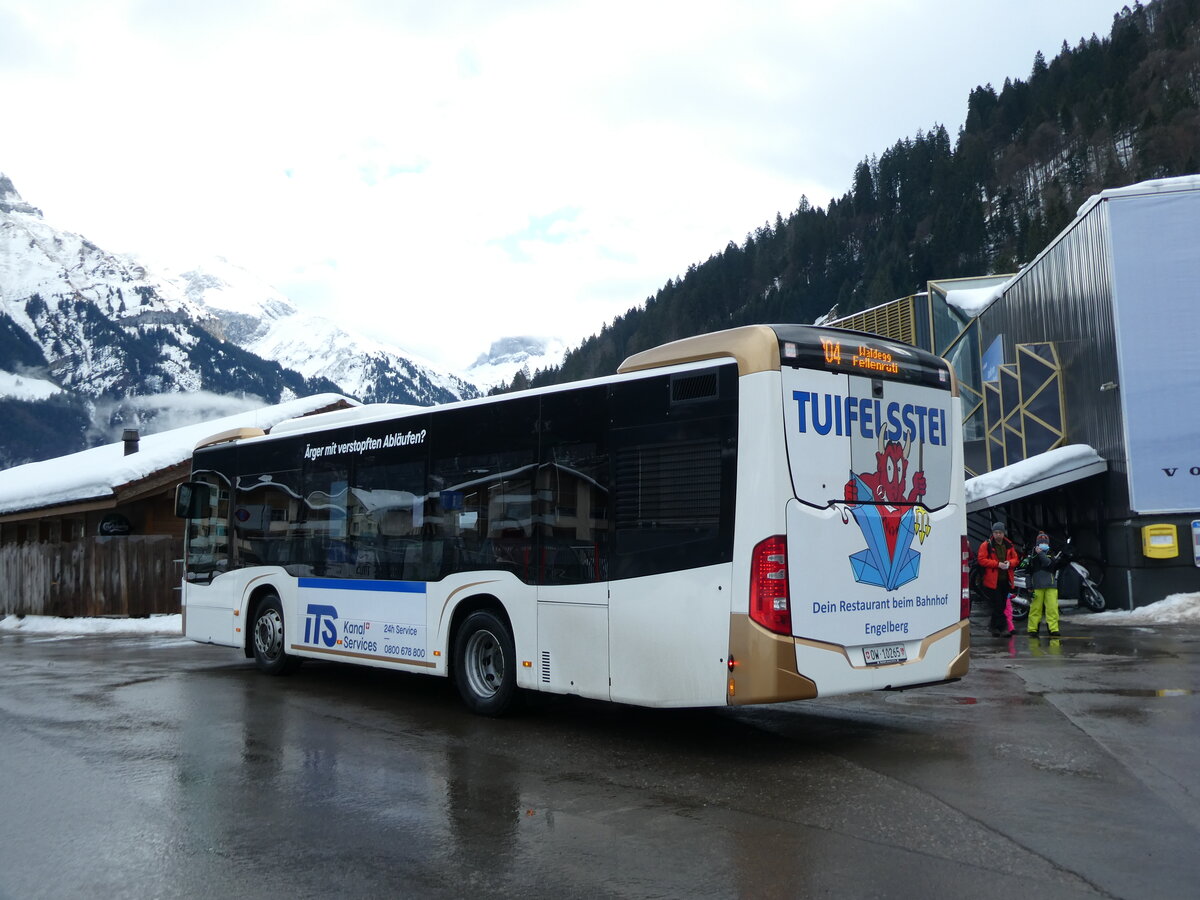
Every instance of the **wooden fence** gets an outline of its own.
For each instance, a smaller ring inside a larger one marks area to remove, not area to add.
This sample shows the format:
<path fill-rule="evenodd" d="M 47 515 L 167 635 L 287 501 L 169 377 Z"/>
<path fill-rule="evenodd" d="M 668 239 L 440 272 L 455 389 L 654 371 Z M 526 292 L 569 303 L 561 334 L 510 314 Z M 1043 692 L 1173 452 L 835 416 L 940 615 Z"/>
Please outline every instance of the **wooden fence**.
<path fill-rule="evenodd" d="M 22 614 L 64 616 L 139 616 L 180 612 L 180 568 L 176 562 L 183 549 L 176 537 L 159 535 L 133 535 L 118 537 L 91 537 L 68 543 L 25 543 L 0 546 L 0 614 Z"/>

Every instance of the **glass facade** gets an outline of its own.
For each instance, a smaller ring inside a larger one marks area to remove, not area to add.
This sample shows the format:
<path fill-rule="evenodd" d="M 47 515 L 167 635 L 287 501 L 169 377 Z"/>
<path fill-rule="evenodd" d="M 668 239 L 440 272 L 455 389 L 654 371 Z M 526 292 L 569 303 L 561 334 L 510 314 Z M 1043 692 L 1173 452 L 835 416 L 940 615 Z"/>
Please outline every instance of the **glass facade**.
<path fill-rule="evenodd" d="M 963 411 L 964 462 L 968 478 L 1009 465 L 1065 443 L 1066 415 L 1061 363 L 1056 343 L 1048 341 L 1010 345 L 1004 333 L 997 333 L 984 345 L 979 321 L 947 303 L 944 293 L 933 289 L 926 295 L 904 298 L 830 324 L 858 328 L 905 341 L 914 332 L 932 336 L 921 348 L 946 356 L 958 378 Z M 931 329 L 912 329 L 910 322 L 921 320 L 927 311 Z"/>

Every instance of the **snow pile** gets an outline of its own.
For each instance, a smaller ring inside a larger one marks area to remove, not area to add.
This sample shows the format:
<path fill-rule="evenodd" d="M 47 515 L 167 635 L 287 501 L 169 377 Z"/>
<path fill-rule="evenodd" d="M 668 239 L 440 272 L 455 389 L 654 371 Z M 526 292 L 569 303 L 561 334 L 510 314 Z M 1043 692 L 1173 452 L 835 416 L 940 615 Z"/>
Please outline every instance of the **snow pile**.
<path fill-rule="evenodd" d="M 1087 618 L 1088 623 L 1115 625 L 1138 624 L 1200 624 L 1200 593 L 1172 594 L 1162 600 L 1130 611 L 1113 611 L 1094 614 Z"/>
<path fill-rule="evenodd" d="M 63 618 L 33 615 L 22 617 L 10 615 L 0 619 L 0 634 L 57 635 L 84 635 L 107 634 L 119 635 L 140 634 L 161 634 L 182 635 L 182 614 L 174 614 L 137 618 Z"/>

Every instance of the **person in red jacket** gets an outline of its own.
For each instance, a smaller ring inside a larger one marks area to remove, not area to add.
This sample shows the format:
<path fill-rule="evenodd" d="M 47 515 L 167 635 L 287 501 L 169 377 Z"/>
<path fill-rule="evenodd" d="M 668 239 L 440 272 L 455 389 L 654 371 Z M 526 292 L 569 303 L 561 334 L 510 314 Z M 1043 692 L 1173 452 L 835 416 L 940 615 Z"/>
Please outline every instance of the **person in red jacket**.
<path fill-rule="evenodd" d="M 989 629 L 993 636 L 1014 634 L 1005 618 L 1005 607 L 1008 596 L 1013 586 L 1013 573 L 1019 562 L 1019 557 L 1011 540 L 1007 538 L 1004 522 L 993 523 L 991 538 L 980 544 L 977 559 L 983 571 L 982 588 L 990 603 Z"/>

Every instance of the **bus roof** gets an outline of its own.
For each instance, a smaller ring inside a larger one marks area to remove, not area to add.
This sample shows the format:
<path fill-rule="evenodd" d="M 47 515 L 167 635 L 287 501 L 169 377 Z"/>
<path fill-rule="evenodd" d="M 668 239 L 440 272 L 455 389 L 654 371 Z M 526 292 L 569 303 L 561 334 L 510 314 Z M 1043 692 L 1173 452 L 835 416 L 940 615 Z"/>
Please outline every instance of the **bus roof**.
<path fill-rule="evenodd" d="M 739 375 L 780 369 L 781 364 L 807 366 L 916 381 L 957 391 L 948 363 L 935 355 L 904 343 L 868 333 L 833 327 L 792 324 L 746 326 L 685 338 L 631 355 L 617 369 L 624 373 L 688 362 L 730 357 L 738 363 Z M 893 363 L 886 366 L 871 361 L 885 356 Z M 836 348 L 836 358 L 830 349 Z"/>
<path fill-rule="evenodd" d="M 680 363 L 725 357 L 737 360 L 740 376 L 760 371 L 776 370 L 780 369 L 779 340 L 774 328 L 767 325 L 750 325 L 681 339 L 631 355 L 618 368 L 619 374 Z"/>
<path fill-rule="evenodd" d="M 958 392 L 952 371 L 945 361 L 925 351 L 872 334 L 833 327 L 792 324 L 762 324 L 745 326 L 684 338 L 631 355 L 620 364 L 616 374 L 565 384 L 549 385 L 517 393 L 530 396 L 613 382 L 625 374 L 668 367 L 695 368 L 708 361 L 731 360 L 738 364 L 739 375 L 780 370 L 781 364 L 811 366 L 847 371 L 851 365 L 848 358 L 846 364 L 822 364 L 825 342 L 846 339 L 887 349 L 903 356 L 902 370 L 891 374 L 905 380 L 922 382 Z M 221 443 L 259 438 L 267 440 L 290 433 L 309 433 L 349 425 L 396 419 L 426 413 L 435 409 L 473 406 L 502 401 L 513 394 L 475 398 L 427 408 L 403 404 L 368 404 L 348 409 L 292 418 L 276 424 L 268 433 L 231 431 L 210 437 L 198 444 L 197 449 Z"/>

